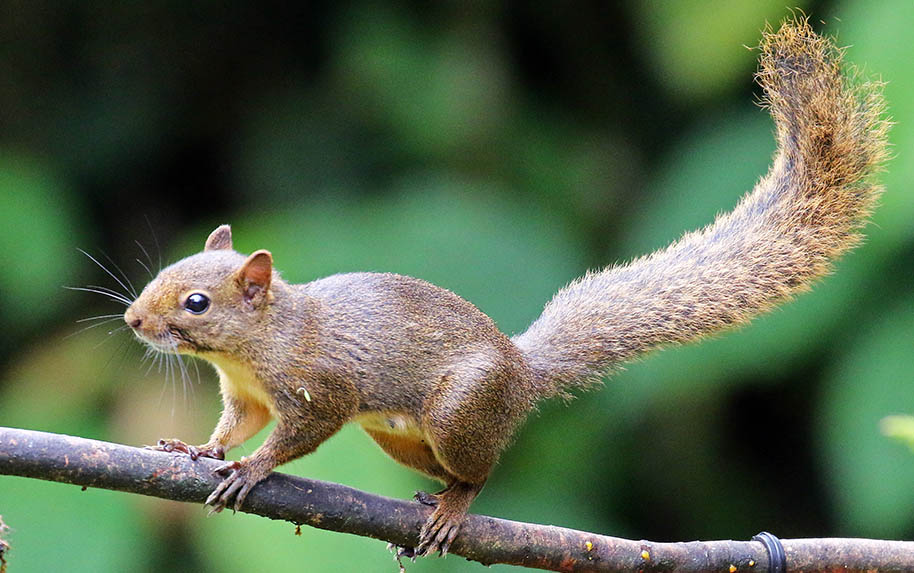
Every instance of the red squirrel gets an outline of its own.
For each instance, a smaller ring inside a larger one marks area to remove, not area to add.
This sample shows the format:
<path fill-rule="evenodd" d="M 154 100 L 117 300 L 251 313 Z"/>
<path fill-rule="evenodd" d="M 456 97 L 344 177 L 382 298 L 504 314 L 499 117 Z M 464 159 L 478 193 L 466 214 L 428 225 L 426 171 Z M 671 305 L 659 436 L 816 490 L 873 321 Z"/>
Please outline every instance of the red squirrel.
<path fill-rule="evenodd" d="M 125 312 L 124 319 L 140 339 L 161 352 L 191 354 L 211 362 L 218 373 L 224 410 L 208 443 L 194 447 L 177 440 L 161 440 L 157 448 L 219 459 L 276 418 L 276 427 L 254 454 L 220 466 L 225 479 L 206 501 L 216 510 L 242 507 L 247 493 L 277 466 L 311 452 L 351 420 L 357 423 L 396 461 L 444 483 L 442 492 L 418 495 L 418 500 L 436 507 L 420 532 L 417 554 L 447 553 L 466 513 L 519 425 L 538 402 L 587 387 L 623 362 L 658 346 L 689 341 L 743 323 L 804 289 L 828 271 L 830 262 L 860 241 L 859 232 L 882 189 L 874 178 L 887 156 L 887 122 L 879 86 L 855 82 L 841 74 L 841 52 L 828 40 L 815 34 L 806 21 L 788 21 L 777 31 L 764 33 L 757 78 L 776 126 L 778 149 L 770 171 L 733 210 L 664 249 L 622 265 L 588 273 L 559 291 L 527 331 L 510 339 L 480 310 L 454 293 L 421 280 L 393 274 L 361 273 L 339 274 L 304 284 L 289 284 L 279 276 L 269 251 L 259 250 L 247 256 L 233 250 L 230 226 L 218 226 L 207 239 L 203 250 L 162 270 Z"/>

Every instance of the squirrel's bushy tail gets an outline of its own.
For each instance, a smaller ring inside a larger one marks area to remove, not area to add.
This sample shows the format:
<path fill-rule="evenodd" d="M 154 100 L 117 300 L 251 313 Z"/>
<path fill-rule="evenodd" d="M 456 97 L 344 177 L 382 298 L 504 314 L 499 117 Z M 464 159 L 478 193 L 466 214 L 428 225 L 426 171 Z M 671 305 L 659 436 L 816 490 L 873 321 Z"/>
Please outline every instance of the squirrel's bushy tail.
<path fill-rule="evenodd" d="M 859 232 L 882 189 L 873 177 L 887 157 L 887 122 L 879 84 L 857 83 L 852 70 L 847 76 L 841 70 L 842 53 L 831 41 L 815 34 L 806 20 L 790 20 L 776 32 L 765 31 L 757 78 L 776 125 L 778 148 L 771 170 L 732 212 L 720 216 L 706 228 L 686 234 L 669 247 L 624 265 L 589 273 L 559 291 L 528 330 L 512 339 L 526 356 L 547 394 L 560 394 L 598 379 L 615 365 L 660 345 L 684 342 L 742 323 L 802 290 L 829 270 L 829 262 L 859 242 Z"/>

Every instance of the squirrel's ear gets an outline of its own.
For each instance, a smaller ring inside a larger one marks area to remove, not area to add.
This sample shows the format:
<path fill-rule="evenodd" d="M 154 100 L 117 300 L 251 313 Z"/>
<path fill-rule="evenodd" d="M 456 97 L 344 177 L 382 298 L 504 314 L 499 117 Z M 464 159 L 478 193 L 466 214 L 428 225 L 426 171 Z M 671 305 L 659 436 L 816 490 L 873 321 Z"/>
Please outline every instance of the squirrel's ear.
<path fill-rule="evenodd" d="M 268 292 L 271 283 L 272 273 L 272 256 L 270 252 L 266 250 L 258 250 L 250 255 L 239 270 L 238 277 L 244 291 L 244 297 L 247 301 L 251 301 L 260 294 Z"/>
<path fill-rule="evenodd" d="M 227 223 L 216 228 L 209 236 L 205 244 L 204 251 L 219 250 L 228 250 L 232 249 L 232 244 L 231 227 Z"/>

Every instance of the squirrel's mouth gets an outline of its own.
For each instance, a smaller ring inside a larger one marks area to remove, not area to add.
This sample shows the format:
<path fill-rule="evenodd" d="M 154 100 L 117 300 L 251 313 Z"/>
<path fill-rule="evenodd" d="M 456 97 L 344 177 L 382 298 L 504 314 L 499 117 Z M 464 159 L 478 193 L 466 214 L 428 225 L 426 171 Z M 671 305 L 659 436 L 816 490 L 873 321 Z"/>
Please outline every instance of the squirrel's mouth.
<path fill-rule="evenodd" d="M 174 353 L 183 351 L 187 353 L 191 354 L 210 349 L 200 344 L 185 330 L 176 326 L 169 326 L 167 329 L 168 336 L 171 342 Z"/>
<path fill-rule="evenodd" d="M 179 343 L 166 333 L 158 336 L 152 337 L 138 330 L 134 330 L 134 333 L 137 338 L 152 349 L 158 352 L 169 354 L 177 354 Z"/>
<path fill-rule="evenodd" d="M 199 346 L 181 329 L 174 327 L 169 327 L 160 332 L 152 335 L 135 328 L 134 333 L 137 338 L 155 351 L 167 354 L 196 354 L 199 350 Z"/>

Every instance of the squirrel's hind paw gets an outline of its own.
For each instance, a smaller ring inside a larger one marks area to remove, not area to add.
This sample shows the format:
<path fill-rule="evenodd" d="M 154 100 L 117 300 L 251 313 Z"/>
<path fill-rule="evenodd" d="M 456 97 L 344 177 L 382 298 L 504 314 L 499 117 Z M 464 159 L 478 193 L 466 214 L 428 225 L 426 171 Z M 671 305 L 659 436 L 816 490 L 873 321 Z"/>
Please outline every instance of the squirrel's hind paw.
<path fill-rule="evenodd" d="M 437 494 L 426 494 L 422 496 L 417 495 L 417 500 L 423 503 L 436 503 L 435 509 L 424 524 L 420 532 L 419 543 L 415 550 L 417 554 L 427 556 L 437 551 L 441 556 L 445 556 L 458 533 L 471 503 L 483 486 L 456 481 Z"/>
<path fill-rule="evenodd" d="M 420 533 L 419 544 L 414 551 L 419 555 L 428 556 L 436 552 L 442 556 L 446 555 L 452 542 L 456 537 L 465 514 L 454 515 L 444 510 L 439 506 L 426 522 Z"/>

